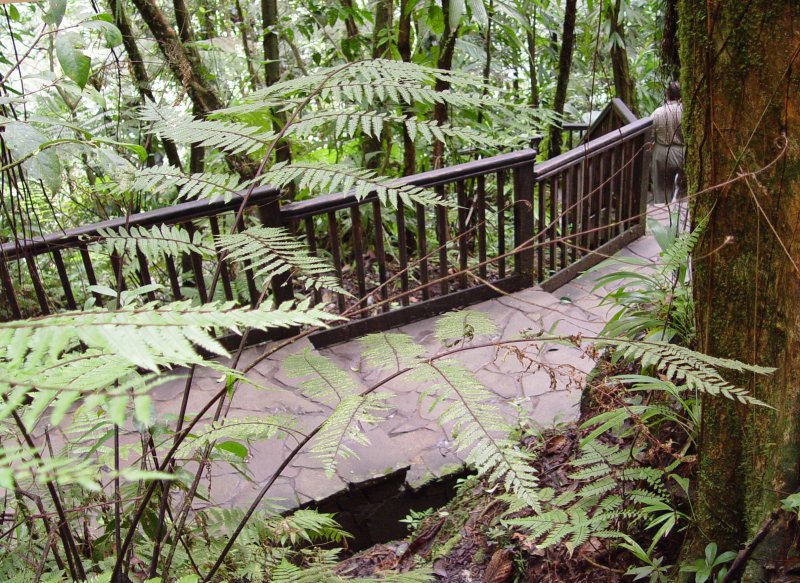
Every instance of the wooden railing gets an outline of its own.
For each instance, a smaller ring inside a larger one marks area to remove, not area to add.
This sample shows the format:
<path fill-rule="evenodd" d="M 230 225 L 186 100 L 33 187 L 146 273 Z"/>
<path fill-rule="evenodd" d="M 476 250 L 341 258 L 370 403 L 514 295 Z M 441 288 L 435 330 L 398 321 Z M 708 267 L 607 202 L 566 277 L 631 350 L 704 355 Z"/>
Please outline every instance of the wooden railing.
<path fill-rule="evenodd" d="M 251 194 L 244 222 L 284 225 L 306 241 L 312 252 L 326 255 L 352 296 L 313 294 L 332 311 L 349 317 L 348 323 L 315 334 L 311 339 L 318 346 L 339 342 L 369 332 L 383 330 L 539 283 L 544 289 L 554 289 L 642 234 L 646 197 L 650 119 L 637 120 L 541 164 L 535 164 L 536 150 L 518 151 L 407 177 L 408 183 L 433 189 L 442 199 L 456 204 L 432 207 L 419 205 L 389 210 L 372 195 L 360 200 L 352 193 L 332 194 L 280 206 L 278 190 L 262 187 Z M 229 201 L 194 201 L 43 237 L 0 245 L 0 271 L 5 317 L 14 319 L 79 308 L 93 295 L 99 305 L 111 299 L 88 289 L 99 284 L 113 289 L 159 283 L 163 290 L 146 292 L 149 299 L 194 299 L 201 304 L 217 298 L 255 304 L 262 285 L 246 267 L 237 270 L 220 255 L 205 258 L 194 253 L 153 263 L 140 252 L 131 257 L 98 252 L 91 246 L 105 229 L 176 225 L 213 235 L 229 231 L 243 198 L 236 196 Z M 274 284 L 273 297 L 280 300 L 306 293 L 289 279 Z M 210 295 L 211 274 L 220 271 L 213 299 Z"/>

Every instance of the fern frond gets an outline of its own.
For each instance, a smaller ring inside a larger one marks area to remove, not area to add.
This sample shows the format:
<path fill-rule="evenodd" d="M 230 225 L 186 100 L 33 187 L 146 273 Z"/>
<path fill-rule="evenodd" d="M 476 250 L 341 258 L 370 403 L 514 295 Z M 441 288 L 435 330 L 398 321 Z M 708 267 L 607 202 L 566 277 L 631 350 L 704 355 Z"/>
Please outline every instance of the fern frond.
<path fill-rule="evenodd" d="M 287 375 L 292 378 L 311 377 L 299 383 L 299 387 L 306 397 L 330 406 L 335 406 L 346 397 L 356 394 L 358 388 L 356 382 L 329 359 L 306 349 L 303 353 L 287 356 L 283 362 L 283 368 Z"/>
<path fill-rule="evenodd" d="M 236 307 L 233 302 L 214 302 L 194 307 L 189 300 L 159 306 L 147 305 L 141 307 L 111 311 L 69 312 L 34 319 L 0 323 L 0 361 L 8 372 L 21 367 L 52 365 L 63 352 L 82 344 L 87 349 L 94 349 L 119 356 L 127 362 L 147 370 L 157 371 L 163 366 L 192 364 L 201 360 L 194 346 L 199 346 L 214 354 L 228 356 L 227 352 L 211 334 L 214 329 L 229 330 L 235 333 L 247 328 L 265 329 L 310 326 L 325 326 L 329 322 L 342 319 L 303 302 L 295 307 L 287 303 L 275 309 L 264 307 L 253 309 Z"/>
<path fill-rule="evenodd" d="M 380 332 L 363 337 L 360 342 L 363 349 L 362 357 L 367 364 L 376 368 L 386 368 L 390 370 L 397 371 L 413 365 L 425 352 L 424 348 L 418 344 L 407 334 L 395 332 Z"/>
<path fill-rule="evenodd" d="M 177 452 L 177 457 L 186 457 L 194 450 L 222 440 L 230 440 L 247 443 L 259 440 L 283 437 L 297 428 L 297 421 L 293 416 L 285 414 L 266 414 L 256 417 L 229 418 L 222 421 L 216 421 L 211 423 L 201 431 L 192 435 L 191 439 L 184 442 Z"/>
<path fill-rule="evenodd" d="M 685 264 L 699 241 L 707 226 L 709 221 L 710 216 L 705 216 L 698 221 L 694 228 L 690 231 L 683 232 L 674 240 L 672 244 L 661 252 L 662 262 L 661 269 L 668 272 L 673 271 Z"/>
<path fill-rule="evenodd" d="M 375 171 L 341 164 L 321 164 L 309 162 L 286 163 L 274 164 L 259 180 L 280 189 L 294 182 L 300 188 L 315 192 L 345 192 L 354 191 L 355 196 L 360 200 L 374 192 L 382 203 L 397 206 L 401 202 L 407 205 L 415 203 L 426 205 L 443 205 L 444 201 L 432 191 L 403 183 L 399 180 L 380 177 Z"/>
<path fill-rule="evenodd" d="M 226 251 L 229 260 L 249 263 L 249 268 L 253 270 L 257 277 L 271 278 L 290 273 L 305 284 L 307 289 L 326 289 L 349 295 L 341 286 L 330 265 L 323 259 L 311 254 L 304 242 L 293 236 L 285 228 L 251 227 L 242 232 L 222 235 L 217 238 L 220 247 Z"/>
<path fill-rule="evenodd" d="M 167 193 L 174 190 L 181 199 L 204 199 L 220 196 L 226 201 L 245 187 L 238 176 L 221 172 L 205 172 L 186 174 L 181 169 L 166 165 L 137 169 L 129 174 L 121 173 L 114 176 L 115 182 L 111 191 L 121 193 L 127 192 L 140 193 Z"/>
<path fill-rule="evenodd" d="M 603 341 L 602 343 L 618 347 L 614 358 L 623 358 L 630 361 L 640 361 L 643 367 L 652 366 L 673 382 L 681 381 L 686 388 L 714 395 L 718 395 L 747 404 L 769 406 L 753 397 L 744 389 L 736 387 L 724 380 L 717 369 L 721 368 L 738 372 L 749 372 L 762 375 L 774 372 L 774 368 L 751 365 L 735 360 L 712 357 L 678 345 L 654 341 L 641 342 L 624 340 Z"/>
<path fill-rule="evenodd" d="M 214 250 L 203 243 L 201 232 L 191 234 L 180 226 L 163 224 L 154 226 L 150 228 L 134 226 L 129 229 L 122 227 L 115 229 L 97 229 L 101 239 L 93 247 L 101 247 L 109 254 L 116 253 L 121 256 L 130 253 L 135 256 L 137 251 L 141 252 L 147 259 L 154 261 L 166 256 L 178 257 L 182 254 L 195 253 L 207 256 L 213 255 Z"/>
<path fill-rule="evenodd" d="M 376 111 L 363 111 L 352 107 L 314 112 L 293 123 L 287 131 L 286 135 L 304 137 L 318 134 L 331 135 L 340 139 L 350 139 L 365 135 L 379 139 L 384 132 L 385 124 L 390 123 L 398 124 L 407 130 L 412 141 L 419 138 L 427 144 L 437 140 L 457 139 L 475 146 L 488 147 L 498 147 L 510 144 L 507 137 L 498 138 L 466 126 L 455 126 L 449 123 L 442 124 L 431 120 L 417 118 L 413 116 Z"/>
<path fill-rule="evenodd" d="M 435 325 L 435 336 L 441 343 L 452 341 L 470 340 L 476 336 L 497 334 L 497 327 L 486 313 L 473 310 L 463 310 L 450 312 L 438 318 Z"/>
<path fill-rule="evenodd" d="M 149 102 L 140 109 L 140 120 L 152 124 L 152 131 L 160 137 L 165 137 L 179 144 L 196 144 L 225 151 L 233 154 L 240 153 L 249 154 L 257 152 L 276 138 L 274 132 L 265 132 L 260 128 L 242 123 L 216 119 L 196 119 L 189 115 L 181 113 L 172 108 L 161 108 Z"/>
<path fill-rule="evenodd" d="M 350 442 L 366 446 L 370 444 L 361 425 L 366 424 L 375 424 L 384 419 L 383 414 L 391 409 L 385 401 L 391 395 L 387 393 L 373 393 L 366 395 L 347 395 L 338 404 L 325 421 L 321 430 L 314 441 L 311 451 L 319 458 L 327 476 L 331 477 L 335 472 L 337 462 L 339 458 L 358 457 L 350 446 Z"/>
<path fill-rule="evenodd" d="M 447 397 L 452 399 L 438 418 L 442 425 L 452 424 L 453 432 L 459 451 L 467 451 L 467 461 L 490 480 L 502 483 L 506 489 L 535 508 L 540 506 L 535 492 L 538 482 L 535 470 L 532 465 L 532 455 L 507 437 L 511 429 L 494 403 L 495 396 L 475 379 L 474 375 L 458 361 L 451 359 L 425 363 L 414 370 L 411 374 L 418 381 L 430 383 L 426 395 L 435 395 L 434 406 Z"/>

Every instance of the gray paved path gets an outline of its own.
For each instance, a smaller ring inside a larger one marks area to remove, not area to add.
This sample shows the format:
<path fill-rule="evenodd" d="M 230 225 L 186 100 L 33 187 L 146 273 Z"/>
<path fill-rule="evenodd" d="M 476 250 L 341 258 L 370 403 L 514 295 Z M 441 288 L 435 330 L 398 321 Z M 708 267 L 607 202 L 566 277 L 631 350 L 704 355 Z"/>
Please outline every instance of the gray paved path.
<path fill-rule="evenodd" d="M 408 466 L 407 482 L 413 487 L 462 465 L 449 434 L 435 422 L 437 414 L 419 402 L 419 385 L 401 377 L 385 387 L 396 394 L 390 400 L 392 409 L 385 422 L 363 428 L 371 445 L 352 447 L 359 457 L 341 460 L 335 476 L 327 479 L 316 458 L 304 452 L 287 468 L 268 495 L 284 507 L 295 507 L 311 500 L 321 500 L 344 489 L 348 484 L 358 483 Z M 509 351 L 490 348 L 477 349 L 458 356 L 496 396 L 497 404 L 511 416 L 518 408 L 529 423 L 543 427 L 577 418 L 582 380 L 595 364 L 577 348 L 545 343 L 536 355 L 551 372 L 528 366 Z M 606 290 L 592 291 L 598 272 L 575 280 L 552 293 L 533 288 L 470 307 L 488 314 L 499 330 L 496 340 L 517 337 L 523 330 L 545 331 L 563 335 L 593 336 L 601 330 L 609 314 L 608 307 L 598 305 Z M 250 417 L 284 411 L 298 416 L 303 429 L 310 429 L 325 419 L 330 408 L 306 398 L 295 389 L 296 381 L 287 377 L 280 364 L 286 355 L 313 348 L 305 339 L 268 357 L 249 374 L 265 390 L 243 385 L 237 391 L 228 417 Z M 225 463 L 213 463 L 204 484 L 214 505 L 237 506 L 249 504 L 295 443 L 274 439 L 252 442 L 246 463 L 249 479 Z M 364 365 L 358 340 L 319 351 L 335 361 L 365 388 L 382 376 L 380 372 Z M 183 383 L 173 382 L 157 388 L 154 397 L 159 415 L 177 412 Z M 435 354 L 443 348 L 433 335 L 434 320 L 427 320 L 399 328 Z M 203 372 L 190 401 L 189 411 L 197 410 L 221 386 L 212 371 Z M 650 235 L 637 240 L 617 254 L 621 257 L 658 258 L 658 245 Z M 244 361 L 252 362 L 265 348 L 256 346 L 245 353 Z"/>

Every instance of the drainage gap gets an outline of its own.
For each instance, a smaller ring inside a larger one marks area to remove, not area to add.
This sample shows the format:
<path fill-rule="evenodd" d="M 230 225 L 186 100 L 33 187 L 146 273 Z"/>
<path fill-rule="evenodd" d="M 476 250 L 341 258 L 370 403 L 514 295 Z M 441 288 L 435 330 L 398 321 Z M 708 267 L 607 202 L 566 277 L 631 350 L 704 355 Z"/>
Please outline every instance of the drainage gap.
<path fill-rule="evenodd" d="M 314 501 L 304 504 L 300 508 L 310 508 L 326 513 L 334 513 L 337 521 L 353 538 L 348 540 L 348 549 L 354 553 L 375 545 L 403 538 L 408 534 L 406 524 L 399 522 L 413 510 L 417 511 L 444 506 L 454 497 L 457 481 L 471 473 L 465 468 L 431 480 L 416 488 L 409 485 L 406 480 L 409 467 L 404 467 L 386 475 L 356 484 L 350 484 L 348 488 L 320 501 Z"/>

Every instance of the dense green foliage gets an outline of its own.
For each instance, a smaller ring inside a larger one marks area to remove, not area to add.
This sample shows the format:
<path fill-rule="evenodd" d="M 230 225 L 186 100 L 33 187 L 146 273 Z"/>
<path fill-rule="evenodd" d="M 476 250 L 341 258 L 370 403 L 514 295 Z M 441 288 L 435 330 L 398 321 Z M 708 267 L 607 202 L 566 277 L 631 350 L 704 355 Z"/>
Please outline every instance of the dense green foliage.
<path fill-rule="evenodd" d="M 117 258 L 145 258 L 153 269 L 173 272 L 185 299 L 173 302 L 162 287 L 146 282 L 131 260 L 113 283 L 83 286 L 75 310 L 13 322 L 8 297 L 0 305 L 0 486 L 5 494 L 0 575 L 7 581 L 56 581 L 65 579 L 194 581 L 203 580 L 339 581 L 336 547 L 348 538 L 331 516 L 305 509 L 283 517 L 268 502 L 274 475 L 248 510 L 205 507 L 204 471 L 215 463 L 244 472 L 253 442 L 273 437 L 296 445 L 284 464 L 309 451 L 329 473 L 367 440 L 361 425 L 380 423 L 387 413 L 387 381 L 400 377 L 422 385 L 422 401 L 451 434 L 460 453 L 507 505 L 502 522 L 542 548 L 562 544 L 573 550 L 591 537 L 621 539 L 638 558 L 659 566 L 651 551 L 687 515 L 671 506 L 665 483 L 684 485 L 674 468 L 652 468 L 637 458 L 641 443 L 628 452 L 608 442 L 668 422 L 694 435 L 698 394 L 720 396 L 760 406 L 761 402 L 726 381 L 720 370 L 767 374 L 770 369 L 704 356 L 669 341 L 689 342 L 693 333 L 686 258 L 698 235 L 664 234 L 663 262 L 639 289 L 624 288 L 608 297 L 621 309 L 598 343 L 638 372 L 609 380 L 624 390 L 623 404 L 587 421 L 588 435 L 568 467 L 582 488 L 565 496 L 540 487 L 535 451 L 520 445 L 514 424 L 504 419 L 489 389 L 450 354 L 509 343 L 533 350 L 544 341 L 576 345 L 575 338 L 545 337 L 491 341 L 496 325 L 482 313 L 463 311 L 439 317 L 434 334 L 442 349 L 431 352 L 402 333 L 381 333 L 363 338 L 363 361 L 379 370 L 378 380 L 364 390 L 330 359 L 310 351 L 293 354 L 282 365 L 301 393 L 332 408 L 332 413 L 311 430 L 300 431 L 297 414 L 228 416 L 226 411 L 241 383 L 256 383 L 225 340 L 264 330 L 325 327 L 340 319 L 309 300 L 278 301 L 271 287 L 288 274 L 318 295 L 348 293 L 324 256 L 318 256 L 287 229 L 260 225 L 242 209 L 243 225 L 225 221 L 213 237 L 186 226 L 106 229 L 84 243 L 88 254 L 111 272 Z M 555 86 L 562 7 L 551 0 L 403 2 L 386 19 L 385 2 L 280 3 L 276 22 L 256 21 L 257 5 L 203 0 L 173 3 L 174 14 L 150 0 L 83 5 L 52 0 L 45 4 L 4 5 L 2 45 L 2 176 L 0 240 L 11 245 L 37 235 L 191 200 L 212 199 L 271 184 L 295 200 L 351 188 L 359 198 L 374 192 L 383 208 L 443 205 L 436 192 L 397 182 L 401 175 L 524 145 L 559 119 L 549 111 Z M 639 111 L 649 111 L 661 98 L 657 54 L 660 1 L 582 1 L 565 119 L 588 120 L 615 92 L 609 57 L 612 47 L 627 48 Z M 181 416 L 157 416 L 150 395 L 167 380 L 184 379 L 183 405 L 201 374 L 222 380 L 214 398 Z M 232 300 L 225 300 L 217 273 L 204 273 L 180 258 L 211 259 L 221 253 L 233 264 Z M 44 288 L 63 278 L 77 280 L 71 266 L 40 265 Z M 652 544 L 646 551 L 623 530 L 624 520 L 645 522 Z M 431 578 L 425 567 L 409 573 L 387 573 L 381 580 L 417 582 Z M 262 53 L 256 39 L 278 37 L 278 55 Z M 727 555 L 711 554 L 694 572 L 713 571 Z M 625 482 L 635 486 L 626 501 L 612 491 Z M 29 292 L 19 298 L 24 316 L 37 299 Z M 248 284 L 261 294 L 251 307 L 244 300 Z M 630 280 L 629 273 L 607 275 L 603 283 Z M 208 289 L 209 302 L 199 305 L 200 278 Z M 640 400 L 643 392 L 665 397 L 652 403 Z M 68 299 L 55 296 L 52 306 L 64 309 Z M 8 270 L 22 282 L 21 262 Z M 511 516 L 523 507 L 532 515 Z"/>

